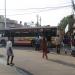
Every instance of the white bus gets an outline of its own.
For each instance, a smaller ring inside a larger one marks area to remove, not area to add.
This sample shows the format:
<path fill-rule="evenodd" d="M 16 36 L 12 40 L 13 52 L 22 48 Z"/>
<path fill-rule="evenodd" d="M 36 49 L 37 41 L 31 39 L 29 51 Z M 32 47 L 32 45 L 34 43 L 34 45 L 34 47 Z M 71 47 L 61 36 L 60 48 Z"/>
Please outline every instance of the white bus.
<path fill-rule="evenodd" d="M 0 30 L 0 43 L 5 44 L 6 44 L 6 42 L 10 36 L 11 38 L 14 46 L 15 45 L 33 45 L 35 37 L 40 36 L 42 36 L 43 30 L 45 31 L 45 35 L 48 41 L 50 41 L 51 44 L 51 39 L 52 37 L 56 37 L 57 35 L 57 27 L 45 27 L 47 28 L 43 27 L 39 27 L 37 28 L 20 28 L 18 29 L 16 28 L 4 30 Z M 52 41 L 53 41 L 53 40 L 52 39 Z"/>

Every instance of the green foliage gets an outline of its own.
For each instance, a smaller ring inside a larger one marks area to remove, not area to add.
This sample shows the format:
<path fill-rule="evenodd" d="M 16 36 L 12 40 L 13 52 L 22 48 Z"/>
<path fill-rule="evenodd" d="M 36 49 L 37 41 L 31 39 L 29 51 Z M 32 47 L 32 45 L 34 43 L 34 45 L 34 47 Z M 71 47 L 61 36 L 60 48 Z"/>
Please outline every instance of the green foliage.
<path fill-rule="evenodd" d="M 69 29 L 71 29 L 74 22 L 73 15 L 68 15 L 68 16 L 63 18 L 60 22 L 58 26 L 60 27 L 58 28 L 65 30 L 65 28 L 67 25 L 68 24 L 69 25 Z"/>

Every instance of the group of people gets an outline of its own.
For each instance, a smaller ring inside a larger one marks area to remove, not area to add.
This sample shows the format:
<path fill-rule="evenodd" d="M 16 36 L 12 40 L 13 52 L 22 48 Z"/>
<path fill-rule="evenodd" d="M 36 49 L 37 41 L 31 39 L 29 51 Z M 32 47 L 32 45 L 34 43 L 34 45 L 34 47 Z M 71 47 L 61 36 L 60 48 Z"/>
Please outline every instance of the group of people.
<path fill-rule="evenodd" d="M 48 42 L 46 37 L 44 33 L 43 34 L 41 38 L 37 37 L 35 44 L 35 49 L 38 50 L 42 50 L 43 54 L 42 56 L 44 59 L 44 56 L 47 60 L 48 58 L 47 54 L 49 53 L 48 46 Z M 56 50 L 57 54 L 60 54 L 60 43 L 61 39 L 59 37 L 59 35 L 58 35 L 55 40 L 54 44 L 56 45 Z"/>
<path fill-rule="evenodd" d="M 35 46 L 36 44 L 35 49 L 38 50 L 42 50 L 42 51 L 43 55 L 42 53 L 42 58 L 44 58 L 48 59 L 48 55 L 47 57 L 48 52 L 47 39 L 43 33 L 42 37 L 37 37 L 36 39 Z M 12 46 L 11 38 L 9 38 L 6 45 L 7 55 L 7 65 L 13 64 L 13 60 L 14 56 Z M 58 42 L 59 38 L 57 36 L 56 41 L 56 45 L 57 53 L 60 54 L 60 42 Z M 9 63 L 9 59 L 11 59 L 10 61 Z"/>
<path fill-rule="evenodd" d="M 41 38 L 41 36 L 36 37 L 35 42 L 35 50 L 39 50 L 37 51 L 42 50 L 43 53 L 42 58 L 45 58 L 45 56 L 47 60 L 48 59 L 47 52 L 48 54 L 47 42 L 47 40 L 45 36 L 43 34 Z"/>
<path fill-rule="evenodd" d="M 14 55 L 13 51 L 11 38 L 9 38 L 6 44 L 7 56 L 7 65 L 14 65 L 13 61 Z M 41 48 L 43 52 L 42 58 L 46 57 L 46 59 L 48 59 L 47 52 L 48 52 L 47 49 L 47 41 L 44 35 L 41 40 Z M 39 49 L 40 45 L 39 47 L 39 43 L 36 48 Z"/>

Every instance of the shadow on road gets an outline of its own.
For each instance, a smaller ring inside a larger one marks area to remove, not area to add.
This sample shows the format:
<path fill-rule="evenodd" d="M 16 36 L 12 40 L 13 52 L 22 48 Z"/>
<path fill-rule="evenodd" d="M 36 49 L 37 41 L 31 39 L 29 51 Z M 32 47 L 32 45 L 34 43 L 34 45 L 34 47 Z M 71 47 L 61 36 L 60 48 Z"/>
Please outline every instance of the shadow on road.
<path fill-rule="evenodd" d="M 75 68 L 75 64 L 68 63 L 60 60 L 48 59 L 50 61 L 60 64 L 70 67 Z"/>
<path fill-rule="evenodd" d="M 0 58 L 3 58 L 4 56 L 5 55 L 1 55 L 0 53 Z"/>
<path fill-rule="evenodd" d="M 13 49 L 20 50 L 34 50 L 34 48 L 33 47 L 29 47 L 19 46 L 14 46 Z"/>
<path fill-rule="evenodd" d="M 15 66 L 17 71 L 21 74 L 24 75 L 34 75 L 28 71 L 21 68 L 17 66 Z"/>

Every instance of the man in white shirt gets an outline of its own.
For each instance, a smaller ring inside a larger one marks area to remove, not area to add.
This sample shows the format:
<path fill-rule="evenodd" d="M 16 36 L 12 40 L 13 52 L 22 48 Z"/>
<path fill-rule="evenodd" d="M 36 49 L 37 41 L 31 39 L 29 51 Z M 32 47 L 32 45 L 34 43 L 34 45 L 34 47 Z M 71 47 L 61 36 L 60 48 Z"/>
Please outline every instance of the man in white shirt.
<path fill-rule="evenodd" d="M 9 38 L 6 44 L 7 56 L 7 65 L 12 64 L 13 64 L 13 60 L 14 56 L 12 47 L 12 43 L 10 39 Z M 10 64 L 9 62 L 10 56 L 11 58 Z"/>

